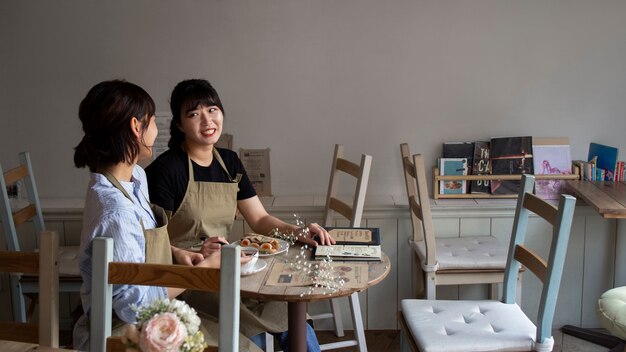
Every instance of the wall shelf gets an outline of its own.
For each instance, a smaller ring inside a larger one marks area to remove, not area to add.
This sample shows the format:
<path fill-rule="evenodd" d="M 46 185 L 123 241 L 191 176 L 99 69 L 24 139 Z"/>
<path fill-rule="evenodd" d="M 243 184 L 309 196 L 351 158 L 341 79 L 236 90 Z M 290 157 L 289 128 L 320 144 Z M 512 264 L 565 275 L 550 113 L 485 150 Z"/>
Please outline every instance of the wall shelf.
<path fill-rule="evenodd" d="M 477 199 L 484 198 L 494 199 L 499 198 L 517 198 L 517 194 L 498 194 L 476 193 L 450 194 L 439 194 L 439 181 L 447 180 L 451 181 L 458 180 L 472 181 L 481 180 L 497 180 L 501 181 L 510 180 L 521 180 L 521 174 L 515 175 L 440 175 L 439 169 L 436 165 L 433 169 L 433 199 L 443 199 L 450 198 L 454 199 L 469 198 L 473 198 Z M 580 170 L 578 166 L 574 165 L 572 167 L 573 174 L 557 174 L 543 175 L 545 174 L 534 175 L 537 180 L 580 180 Z"/>

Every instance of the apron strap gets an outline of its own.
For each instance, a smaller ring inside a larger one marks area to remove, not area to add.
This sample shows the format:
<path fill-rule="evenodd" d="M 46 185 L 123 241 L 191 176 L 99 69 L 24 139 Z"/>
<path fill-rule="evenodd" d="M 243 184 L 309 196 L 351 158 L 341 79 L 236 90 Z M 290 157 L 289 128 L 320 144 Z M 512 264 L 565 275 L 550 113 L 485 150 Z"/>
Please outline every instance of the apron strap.
<path fill-rule="evenodd" d="M 121 191 L 124 195 L 127 198 L 132 202 L 134 203 L 133 199 L 130 196 L 127 192 L 119 182 L 112 174 L 107 171 L 103 171 L 102 174 L 112 183 L 114 187 Z M 141 227 L 145 230 L 142 219 L 139 219 Z M 142 207 L 140 203 L 140 207 Z"/>
<path fill-rule="evenodd" d="M 102 174 L 112 183 L 114 187 L 121 191 L 123 193 L 125 197 L 132 201 L 133 201 L 129 194 L 127 192 L 115 177 L 107 171 L 103 171 Z"/>
<path fill-rule="evenodd" d="M 237 183 L 241 180 L 242 174 L 238 173 L 235 178 L 232 177 L 229 172 L 225 165 L 225 164 L 218 151 L 216 147 L 213 147 L 213 151 L 212 152 L 215 160 L 219 163 L 221 167 L 226 173 L 230 181 L 230 182 Z M 189 182 L 195 182 L 195 179 L 193 171 L 193 165 L 191 159 L 187 153 L 188 158 L 189 180 Z"/>

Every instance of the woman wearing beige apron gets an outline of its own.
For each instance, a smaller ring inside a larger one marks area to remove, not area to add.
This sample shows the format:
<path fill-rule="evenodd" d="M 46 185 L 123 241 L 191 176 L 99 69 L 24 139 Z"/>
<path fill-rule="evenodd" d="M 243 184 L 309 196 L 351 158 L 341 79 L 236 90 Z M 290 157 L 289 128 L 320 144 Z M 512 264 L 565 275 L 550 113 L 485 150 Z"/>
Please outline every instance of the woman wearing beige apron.
<path fill-rule="evenodd" d="M 169 150 L 162 154 L 146 169 L 151 199 L 170 213 L 169 231 L 172 244 L 186 249 L 203 240 L 202 253 L 208 255 L 217 250 L 227 241 L 237 210 L 241 213 L 252 230 L 257 233 L 265 234 L 276 228 L 286 231 L 293 231 L 298 228 L 268 214 L 259 199 L 237 155 L 233 151 L 214 147 L 221 134 L 223 123 L 223 107 L 216 91 L 206 80 L 186 80 L 178 84 L 171 95 L 170 104 L 173 117 L 170 128 Z M 287 304 L 282 302 L 261 302 L 250 300 L 243 300 L 241 315 L 241 332 L 262 346 L 264 331 L 278 334 L 281 347 L 285 349 L 286 336 L 282 332 L 287 331 Z M 191 294 L 184 298 L 197 309 L 217 315 L 218 303 L 215 298 L 205 294 L 201 297 Z M 300 240 L 314 246 L 318 244 L 311 238 L 318 235 L 322 244 L 334 243 L 326 231 L 317 224 L 310 224 L 309 236 Z M 314 332 L 309 327 L 307 344 L 310 351 L 320 350 Z"/>
<path fill-rule="evenodd" d="M 92 240 L 97 237 L 114 237 L 114 261 L 133 262 L 174 263 L 207 267 L 219 267 L 219 255 L 204 256 L 200 254 L 170 246 L 167 230 L 167 219 L 162 209 L 151 206 L 147 194 L 147 183 L 145 173 L 137 162 L 152 155 L 152 146 L 157 134 L 153 101 L 143 89 L 127 81 L 104 81 L 93 87 L 81 103 L 79 113 L 85 135 L 75 150 L 74 160 L 77 167 L 89 167 L 91 174 L 85 202 L 79 259 L 79 266 L 83 282 L 81 297 L 84 313 L 74 327 L 74 349 L 87 350 L 89 342 L 89 317 L 91 307 L 92 255 Z M 136 313 L 131 309 L 131 305 L 145 305 L 156 299 L 174 298 L 185 290 L 174 288 L 122 285 L 115 285 L 113 291 L 113 309 L 120 322 L 131 323 L 136 322 Z"/>

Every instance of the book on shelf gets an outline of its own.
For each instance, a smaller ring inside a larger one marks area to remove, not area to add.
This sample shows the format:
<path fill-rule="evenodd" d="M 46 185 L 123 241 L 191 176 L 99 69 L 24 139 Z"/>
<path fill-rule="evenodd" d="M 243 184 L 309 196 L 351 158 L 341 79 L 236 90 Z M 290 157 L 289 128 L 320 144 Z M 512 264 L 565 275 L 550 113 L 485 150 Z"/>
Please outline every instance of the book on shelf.
<path fill-rule="evenodd" d="M 615 173 L 615 181 L 619 181 L 620 182 L 624 181 L 624 162 L 622 161 L 618 161 L 616 166 Z"/>
<path fill-rule="evenodd" d="M 596 176 L 595 180 L 600 181 L 613 181 L 615 178 L 615 173 L 618 156 L 618 149 L 614 147 L 609 146 L 596 143 L 590 143 L 588 157 L 588 161 L 595 164 L 596 170 L 599 169 L 604 170 L 604 176 L 601 171 L 596 171 Z"/>
<path fill-rule="evenodd" d="M 467 158 L 439 158 L 439 165 L 440 175 L 468 175 L 468 165 Z M 467 180 L 439 180 L 439 194 L 462 194 L 466 193 L 467 187 Z"/>
<path fill-rule="evenodd" d="M 556 174 L 565 175 L 572 175 L 572 163 L 570 149 L 569 138 L 563 138 L 533 138 L 533 143 L 532 150 L 535 175 L 552 175 Z M 567 183 L 563 180 L 549 179 L 551 180 L 536 180 L 535 185 L 535 193 L 540 197 L 544 199 L 558 199 L 559 195 L 563 193 Z"/>
<path fill-rule="evenodd" d="M 474 142 L 443 142 L 443 149 L 442 158 L 465 158 L 468 160 L 468 164 L 472 165 L 474 153 Z"/>
<path fill-rule="evenodd" d="M 533 174 L 532 136 L 523 136 L 521 137 L 497 137 L 491 139 L 491 148 L 490 152 L 491 164 L 491 171 L 492 175 L 505 175 L 528 174 Z M 490 186 L 492 194 L 516 194 L 519 192 L 520 180 L 492 180 Z"/>
<path fill-rule="evenodd" d="M 474 142 L 443 142 L 442 157 L 446 159 L 453 158 L 463 158 L 467 159 L 467 175 L 471 174 L 474 156 Z M 470 182 L 466 182 L 466 193 L 471 190 L 470 186 Z"/>
<path fill-rule="evenodd" d="M 336 240 L 336 244 L 332 245 L 319 245 L 314 248 L 313 255 L 316 260 L 320 260 L 329 257 L 333 260 L 342 261 L 381 261 L 381 249 L 379 228 L 359 228 L 337 227 L 328 227 L 326 229 L 332 237 Z"/>
<path fill-rule="evenodd" d="M 486 141 L 476 141 L 474 144 L 473 161 L 471 164 L 472 166 L 471 175 L 490 175 L 490 142 Z M 470 182 L 470 193 L 476 194 L 483 193 L 489 194 L 491 192 L 490 187 L 490 180 L 476 180 Z"/>

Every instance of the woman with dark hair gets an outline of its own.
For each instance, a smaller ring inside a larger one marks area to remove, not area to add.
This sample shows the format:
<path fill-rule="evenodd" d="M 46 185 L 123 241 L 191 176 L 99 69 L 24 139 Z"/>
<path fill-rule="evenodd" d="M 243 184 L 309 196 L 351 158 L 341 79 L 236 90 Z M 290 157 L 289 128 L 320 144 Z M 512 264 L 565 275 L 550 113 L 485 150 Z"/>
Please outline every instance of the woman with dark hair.
<path fill-rule="evenodd" d="M 85 351 L 89 345 L 89 320 L 91 304 L 92 262 L 92 240 L 97 237 L 114 237 L 114 261 L 126 262 L 173 263 L 217 268 L 220 264 L 220 256 L 217 252 L 207 256 L 171 246 L 167 232 L 167 217 L 162 209 L 150 204 L 145 173 L 137 161 L 152 157 L 152 147 L 158 132 L 155 121 L 155 106 L 151 97 L 139 86 L 120 80 L 100 82 L 90 90 L 80 104 L 79 115 L 84 133 L 84 137 L 75 149 L 74 160 L 76 167 L 88 167 L 91 173 L 85 202 L 79 259 L 79 265 L 82 278 L 81 299 L 84 312 L 74 327 L 74 348 Z M 141 306 L 157 299 L 176 297 L 185 290 L 176 288 L 123 285 L 115 285 L 113 289 L 113 308 L 115 313 L 114 334 L 118 334 L 121 323 L 135 323 L 137 314 L 131 309 L 132 305 Z"/>
<path fill-rule="evenodd" d="M 200 79 L 191 79 L 179 82 L 171 94 L 170 105 L 173 116 L 170 127 L 169 149 L 149 165 L 146 170 L 151 197 L 155 203 L 163 207 L 170 216 L 169 228 L 171 242 L 182 248 L 189 248 L 203 239 L 202 252 L 205 256 L 218 251 L 227 241 L 237 210 L 241 213 L 252 230 L 257 233 L 266 234 L 276 228 L 286 233 L 302 231 L 295 225 L 289 224 L 267 213 L 256 193 L 237 154 L 231 150 L 219 148 L 215 146 L 222 133 L 224 114 L 224 109 L 218 94 L 208 81 Z M 287 309 L 285 303 L 277 302 L 262 303 L 251 300 L 243 300 L 241 315 L 241 332 L 263 347 L 265 330 L 277 334 L 282 348 L 286 351 Z M 330 244 L 335 242 L 321 226 L 313 223 L 299 240 L 312 246 L 318 245 L 312 236 L 317 236 L 322 244 Z M 199 297 L 191 292 L 184 297 L 192 306 L 215 312 L 218 298 Z M 320 350 L 315 334 L 308 326 L 308 351 Z"/>

